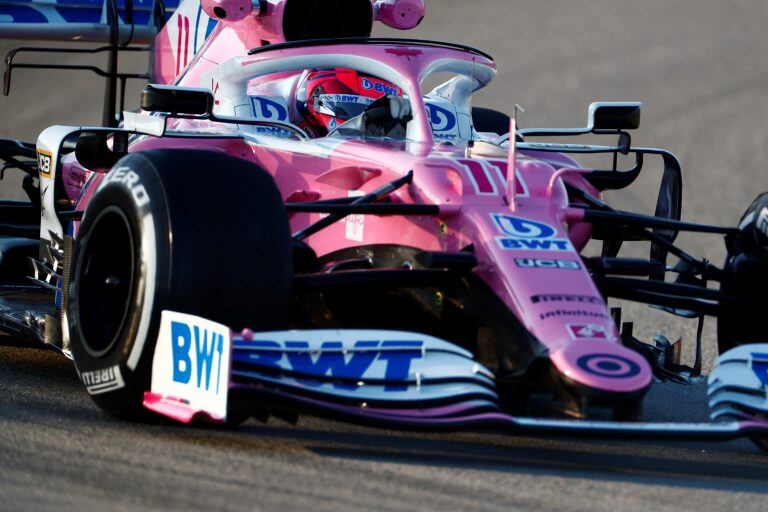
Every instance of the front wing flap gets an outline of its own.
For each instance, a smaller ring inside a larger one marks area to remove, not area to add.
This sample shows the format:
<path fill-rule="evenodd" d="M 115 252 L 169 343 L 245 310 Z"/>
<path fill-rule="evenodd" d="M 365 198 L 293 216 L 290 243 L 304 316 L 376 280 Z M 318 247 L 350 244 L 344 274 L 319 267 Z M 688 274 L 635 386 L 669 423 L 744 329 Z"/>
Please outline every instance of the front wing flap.
<path fill-rule="evenodd" d="M 768 419 L 768 344 L 751 344 L 737 347 L 723 354 L 717 359 L 715 368 L 709 378 L 709 403 L 713 420 L 740 419 L 759 417 Z"/>

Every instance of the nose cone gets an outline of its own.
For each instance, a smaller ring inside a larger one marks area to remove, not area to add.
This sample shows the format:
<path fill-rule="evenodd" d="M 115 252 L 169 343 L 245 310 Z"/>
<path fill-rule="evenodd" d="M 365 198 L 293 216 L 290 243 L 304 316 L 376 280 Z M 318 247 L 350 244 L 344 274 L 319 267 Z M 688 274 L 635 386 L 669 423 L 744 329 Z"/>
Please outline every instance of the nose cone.
<path fill-rule="evenodd" d="M 575 383 L 585 386 L 594 390 L 612 393 L 630 393 L 642 391 L 651 384 L 652 372 L 648 363 L 644 358 L 635 352 L 616 343 L 606 342 L 590 342 L 586 341 L 569 344 L 551 354 L 550 358 L 554 365 L 560 373 Z"/>

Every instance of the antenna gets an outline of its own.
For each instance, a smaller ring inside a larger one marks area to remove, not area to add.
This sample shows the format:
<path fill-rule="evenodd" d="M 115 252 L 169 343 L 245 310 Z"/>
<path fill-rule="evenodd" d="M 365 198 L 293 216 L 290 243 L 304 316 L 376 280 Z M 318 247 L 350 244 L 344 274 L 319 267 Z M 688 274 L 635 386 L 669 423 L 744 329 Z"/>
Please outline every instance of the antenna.
<path fill-rule="evenodd" d="M 516 183 L 517 179 L 516 174 L 516 137 L 517 117 L 519 112 L 526 113 L 525 109 L 516 103 L 510 120 L 509 145 L 508 161 L 507 180 L 507 188 L 506 193 L 509 200 L 509 203 L 514 211 L 516 208 L 516 192 L 517 188 Z"/>

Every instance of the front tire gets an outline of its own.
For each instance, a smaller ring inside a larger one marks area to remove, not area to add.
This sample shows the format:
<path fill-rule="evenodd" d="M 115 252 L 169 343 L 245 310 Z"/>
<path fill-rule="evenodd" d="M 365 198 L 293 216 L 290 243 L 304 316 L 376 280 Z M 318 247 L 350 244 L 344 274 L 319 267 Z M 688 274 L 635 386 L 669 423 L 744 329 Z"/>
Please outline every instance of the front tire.
<path fill-rule="evenodd" d="M 743 215 L 739 224 L 740 233 L 729 241 L 728 253 L 724 267 L 728 277 L 721 283 L 721 291 L 744 300 L 742 304 L 723 306 L 718 316 L 718 348 L 720 354 L 743 344 L 768 342 L 768 325 L 764 317 L 767 298 L 763 284 L 768 282 L 768 193 L 763 193 L 757 197 Z"/>
<path fill-rule="evenodd" d="M 272 177 L 255 165 L 244 160 L 207 151 L 191 150 L 156 150 L 132 154 L 121 159 L 107 175 L 89 203 L 76 238 L 65 321 L 78 374 L 97 405 L 110 414 L 133 417 L 142 410 L 143 393 L 149 389 L 152 359 L 162 310 L 171 310 L 205 317 L 236 329 L 272 330 L 285 328 L 291 294 L 292 266 L 290 232 L 283 203 Z"/>

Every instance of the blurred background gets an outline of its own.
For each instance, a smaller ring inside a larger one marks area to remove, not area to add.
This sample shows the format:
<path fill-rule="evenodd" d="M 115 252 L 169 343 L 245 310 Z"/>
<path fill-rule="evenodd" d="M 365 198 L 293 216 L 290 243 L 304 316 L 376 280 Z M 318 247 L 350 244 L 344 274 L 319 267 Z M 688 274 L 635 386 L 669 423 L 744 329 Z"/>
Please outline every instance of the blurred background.
<path fill-rule="evenodd" d="M 589 102 L 597 100 L 640 100 L 644 105 L 641 127 L 634 135 L 634 144 L 666 147 L 678 156 L 684 165 L 684 219 L 733 226 L 754 196 L 768 188 L 768 3 L 763 0 L 642 0 L 427 0 L 427 16 L 419 29 L 404 33 L 376 26 L 374 35 L 449 40 L 477 47 L 495 56 L 499 71 L 496 81 L 475 97 L 475 105 L 510 112 L 516 102 L 528 110 L 520 119 L 520 126 L 583 126 Z M 0 97 L 0 136 L 33 141 L 41 130 L 52 124 L 99 124 L 101 117 L 103 80 L 87 73 L 19 70 L 15 73 L 10 97 Z M 607 196 L 615 207 L 652 213 L 661 167 L 649 160 L 640 179 L 630 189 Z M 672 339 L 681 336 L 693 340 L 695 323 L 651 312 L 646 306 L 629 306 L 624 317 L 637 321 L 637 332 L 648 338 L 661 329 Z M 686 250 L 721 263 L 725 251 L 720 238 L 697 235 L 679 238 Z M 0 183 L 0 196 L 20 197 L 17 176 L 9 174 Z M 145 71 L 147 55 L 122 57 L 123 70 Z M 714 322 L 708 321 L 704 344 L 708 361 L 714 356 Z M 128 108 L 135 108 L 142 84 L 135 82 L 128 88 Z M 0 54 L 19 44 L 1 42 Z M 642 250 L 629 247 L 627 254 L 643 255 Z"/>

